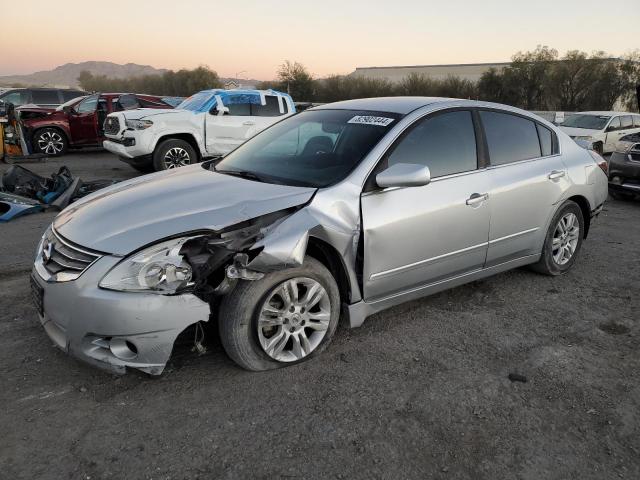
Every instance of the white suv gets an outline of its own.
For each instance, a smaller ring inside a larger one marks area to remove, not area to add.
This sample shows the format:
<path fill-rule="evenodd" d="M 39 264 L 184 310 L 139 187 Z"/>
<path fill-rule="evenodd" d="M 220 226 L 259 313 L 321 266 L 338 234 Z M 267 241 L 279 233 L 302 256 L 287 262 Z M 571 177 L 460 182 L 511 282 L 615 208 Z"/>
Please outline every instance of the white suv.
<path fill-rule="evenodd" d="M 225 155 L 247 140 L 274 123 L 295 113 L 295 105 L 289 95 L 272 90 L 229 90 L 213 89 L 200 92 L 186 99 L 174 109 L 140 109 L 115 113 L 108 115 L 104 127 L 105 135 L 104 148 L 116 154 L 124 161 L 141 171 L 164 170 L 196 163 L 205 158 Z"/>
<path fill-rule="evenodd" d="M 623 136 L 632 133 L 640 132 L 640 115 L 622 112 L 579 112 L 568 117 L 559 127 L 574 140 L 584 140 L 590 142 L 598 153 L 602 154 L 614 152 L 617 141 Z"/>

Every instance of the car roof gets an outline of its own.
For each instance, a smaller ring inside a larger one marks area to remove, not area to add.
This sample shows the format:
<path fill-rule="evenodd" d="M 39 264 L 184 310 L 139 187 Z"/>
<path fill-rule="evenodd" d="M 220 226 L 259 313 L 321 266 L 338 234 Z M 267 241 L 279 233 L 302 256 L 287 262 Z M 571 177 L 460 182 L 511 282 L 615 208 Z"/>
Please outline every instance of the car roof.
<path fill-rule="evenodd" d="M 629 112 L 609 111 L 585 111 L 581 112 L 575 112 L 574 115 L 576 114 L 593 115 L 604 116 L 625 115 L 631 115 L 635 113 L 633 112 Z"/>
<path fill-rule="evenodd" d="M 383 97 L 358 99 L 342 101 L 318 106 L 309 110 L 337 109 L 373 111 L 395 113 L 405 115 L 417 109 L 431 104 L 452 101 L 460 101 L 457 99 L 438 97 L 407 97 Z"/>

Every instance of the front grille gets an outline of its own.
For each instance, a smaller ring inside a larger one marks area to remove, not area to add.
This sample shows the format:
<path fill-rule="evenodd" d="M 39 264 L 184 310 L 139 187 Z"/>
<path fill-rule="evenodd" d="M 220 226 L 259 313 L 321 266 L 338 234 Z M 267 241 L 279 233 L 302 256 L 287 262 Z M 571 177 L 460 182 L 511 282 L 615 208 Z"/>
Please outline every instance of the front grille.
<path fill-rule="evenodd" d="M 43 265 L 48 272 L 57 278 L 63 278 L 66 280 L 71 280 L 78 277 L 95 261 L 102 256 L 100 254 L 78 246 L 69 241 L 64 239 L 51 228 L 46 233 L 42 245 L 40 253 Z"/>
<path fill-rule="evenodd" d="M 120 126 L 119 119 L 115 116 L 110 115 L 106 118 L 104 126 L 104 130 L 105 134 L 115 135 L 120 132 Z"/>

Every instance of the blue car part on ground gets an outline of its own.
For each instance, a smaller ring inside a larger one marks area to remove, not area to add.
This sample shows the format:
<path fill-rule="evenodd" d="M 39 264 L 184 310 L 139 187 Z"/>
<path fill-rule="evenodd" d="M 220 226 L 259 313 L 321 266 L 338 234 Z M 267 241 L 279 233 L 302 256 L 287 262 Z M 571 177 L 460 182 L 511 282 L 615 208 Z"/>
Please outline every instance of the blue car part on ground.
<path fill-rule="evenodd" d="M 30 199 L 16 195 L 4 192 L 0 192 L 0 222 L 6 222 L 22 215 L 38 212 L 44 210 L 42 204 L 36 200 Z"/>

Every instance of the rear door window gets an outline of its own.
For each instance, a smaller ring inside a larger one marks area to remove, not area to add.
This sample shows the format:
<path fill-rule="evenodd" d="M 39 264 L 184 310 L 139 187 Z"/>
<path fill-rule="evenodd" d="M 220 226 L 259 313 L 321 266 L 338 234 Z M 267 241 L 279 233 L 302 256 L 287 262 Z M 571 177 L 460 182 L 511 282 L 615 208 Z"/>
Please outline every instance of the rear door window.
<path fill-rule="evenodd" d="M 57 105 L 61 103 L 58 93 L 58 90 L 32 90 L 32 103 L 39 105 Z"/>
<path fill-rule="evenodd" d="M 490 111 L 480 111 L 480 115 L 484 128 L 488 146 L 491 165 L 503 165 L 524 160 L 533 159 L 541 156 L 541 148 L 536 125 L 533 121 L 512 114 Z"/>
<path fill-rule="evenodd" d="M 418 164 L 428 166 L 433 178 L 469 171 L 477 169 L 477 152 L 474 126 L 471 111 L 454 111 L 434 115 L 417 121 L 408 133 L 399 140 L 388 157 L 388 166 L 399 163 Z"/>
<path fill-rule="evenodd" d="M 224 106 L 228 108 L 226 115 L 237 116 L 251 116 L 251 105 L 248 101 L 244 101 L 241 95 L 230 95 L 229 97 L 223 98 L 223 102 Z"/>
<path fill-rule="evenodd" d="M 256 104 L 251 104 L 251 115 L 253 116 L 274 117 L 282 115 L 280 111 L 280 105 L 277 97 L 270 95 L 265 97 L 266 105 Z"/>
<path fill-rule="evenodd" d="M 633 120 L 632 118 L 629 114 L 628 116 L 624 116 L 620 117 L 621 125 L 621 129 L 629 129 L 633 127 Z"/>
<path fill-rule="evenodd" d="M 121 95 L 118 100 L 119 105 L 122 109 L 127 110 L 136 109 L 140 107 L 140 103 L 135 95 Z"/>
<path fill-rule="evenodd" d="M 640 127 L 640 115 L 634 115 L 633 118 L 633 124 L 634 128 L 636 128 Z"/>

